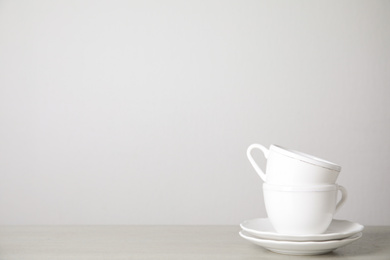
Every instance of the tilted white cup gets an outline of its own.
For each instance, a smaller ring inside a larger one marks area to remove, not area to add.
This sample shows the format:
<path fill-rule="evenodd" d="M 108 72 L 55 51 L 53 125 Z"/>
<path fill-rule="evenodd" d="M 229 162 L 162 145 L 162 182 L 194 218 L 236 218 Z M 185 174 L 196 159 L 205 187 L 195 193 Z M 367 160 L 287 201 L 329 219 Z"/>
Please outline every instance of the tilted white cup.
<path fill-rule="evenodd" d="M 259 144 L 251 144 L 247 150 L 247 155 L 250 162 L 263 181 L 271 184 L 286 185 L 308 185 L 331 184 L 335 184 L 341 168 L 340 166 L 331 162 L 303 153 L 297 151 L 291 150 L 275 145 L 271 145 L 269 149 Z M 253 149 L 258 149 L 262 151 L 267 161 L 266 174 L 262 171 L 253 158 L 251 153 Z"/>
<path fill-rule="evenodd" d="M 278 233 L 292 235 L 301 235 L 320 234 L 326 231 L 332 220 L 334 215 L 343 205 L 347 198 L 347 192 L 345 188 L 337 184 L 329 185 L 299 186 L 290 186 L 274 185 L 263 183 L 263 189 L 265 205 L 268 217 L 274 228 Z M 341 199 L 337 202 L 338 190 L 342 194 Z"/>

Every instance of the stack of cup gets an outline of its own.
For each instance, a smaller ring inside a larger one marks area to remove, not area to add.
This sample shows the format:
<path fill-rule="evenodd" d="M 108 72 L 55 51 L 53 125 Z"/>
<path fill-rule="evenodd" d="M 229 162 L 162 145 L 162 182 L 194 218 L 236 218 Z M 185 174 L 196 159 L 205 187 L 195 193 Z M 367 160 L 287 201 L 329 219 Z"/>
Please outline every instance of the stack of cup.
<path fill-rule="evenodd" d="M 332 220 L 335 213 L 340 209 L 347 199 L 347 192 L 345 188 L 335 183 L 342 167 L 331 162 L 306 154 L 288 149 L 275 145 L 271 145 L 269 149 L 259 144 L 252 144 L 247 151 L 247 155 L 252 165 L 264 182 L 263 187 L 265 205 L 268 217 L 275 230 L 279 233 L 293 235 L 297 235 L 320 234 L 326 231 Z M 253 158 L 251 153 L 253 149 L 257 149 L 261 150 L 267 160 L 266 173 L 262 171 Z M 341 194 L 341 199 L 337 202 L 338 190 Z"/>

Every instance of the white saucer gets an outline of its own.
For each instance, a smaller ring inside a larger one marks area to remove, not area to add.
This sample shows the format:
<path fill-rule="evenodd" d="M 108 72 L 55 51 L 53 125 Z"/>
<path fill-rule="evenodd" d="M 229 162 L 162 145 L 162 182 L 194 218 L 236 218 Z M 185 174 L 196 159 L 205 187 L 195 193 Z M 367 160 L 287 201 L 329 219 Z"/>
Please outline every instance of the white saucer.
<path fill-rule="evenodd" d="M 263 239 L 267 239 L 287 241 L 325 241 L 330 240 L 341 239 L 349 237 L 360 232 L 365 228 L 359 224 L 344 220 L 339 220 L 333 219 L 330 225 L 326 231 L 322 234 L 304 235 L 288 235 L 277 233 L 270 222 L 268 218 L 255 218 L 257 219 L 247 220 L 240 224 L 240 227 L 248 233 L 256 237 Z"/>
<path fill-rule="evenodd" d="M 313 241 L 300 242 L 294 241 L 279 241 L 263 239 L 256 238 L 251 236 L 244 231 L 240 231 L 240 236 L 249 241 L 255 244 L 263 247 L 268 250 L 278 253 L 292 255 L 316 255 L 328 253 L 340 247 L 344 246 L 353 242 L 361 238 L 362 234 L 361 232 L 356 234 L 351 237 L 340 240 L 318 241 L 317 242 Z"/>

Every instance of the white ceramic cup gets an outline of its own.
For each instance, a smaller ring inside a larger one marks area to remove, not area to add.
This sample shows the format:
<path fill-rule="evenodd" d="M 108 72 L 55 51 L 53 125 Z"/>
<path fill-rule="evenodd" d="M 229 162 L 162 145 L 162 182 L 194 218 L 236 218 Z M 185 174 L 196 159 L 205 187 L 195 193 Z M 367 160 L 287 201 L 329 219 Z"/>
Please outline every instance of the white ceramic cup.
<path fill-rule="evenodd" d="M 334 215 L 343 205 L 347 198 L 347 192 L 345 188 L 337 184 L 327 185 L 301 186 L 290 186 L 274 185 L 263 183 L 263 189 L 265 205 L 268 217 L 273 226 L 278 233 L 292 235 L 301 235 L 320 234 L 326 231 L 332 220 Z M 337 202 L 338 191 L 341 191 L 341 199 Z"/>
<path fill-rule="evenodd" d="M 331 184 L 335 184 L 341 168 L 340 166 L 331 162 L 303 153 L 297 151 L 291 150 L 275 145 L 271 145 L 269 149 L 259 144 L 251 144 L 247 150 L 247 157 L 254 168 L 263 181 L 271 184 L 284 185 L 308 185 Z M 258 149 L 263 152 L 264 155 L 267 160 L 266 174 L 262 171 L 253 158 L 251 153 L 253 149 Z"/>

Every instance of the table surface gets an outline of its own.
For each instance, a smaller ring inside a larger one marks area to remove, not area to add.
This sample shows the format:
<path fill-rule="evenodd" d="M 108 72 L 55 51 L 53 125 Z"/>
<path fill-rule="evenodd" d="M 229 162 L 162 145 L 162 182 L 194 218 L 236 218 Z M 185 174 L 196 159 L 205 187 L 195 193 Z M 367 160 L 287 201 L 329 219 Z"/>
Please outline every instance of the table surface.
<path fill-rule="evenodd" d="M 368 259 L 372 260 L 381 259 L 390 260 L 390 226 L 372 226 L 366 227 L 360 240 L 327 254 L 318 256 L 287 256 L 271 252 L 249 242 L 245 240 L 238 235 L 240 228 L 236 226 L 0 226 L 0 260 L 29 259 L 27 260 L 42 259 L 134 259 L 290 259 Z"/>

